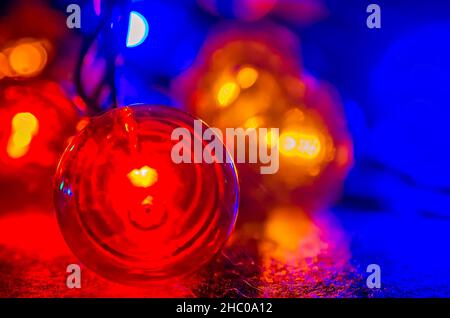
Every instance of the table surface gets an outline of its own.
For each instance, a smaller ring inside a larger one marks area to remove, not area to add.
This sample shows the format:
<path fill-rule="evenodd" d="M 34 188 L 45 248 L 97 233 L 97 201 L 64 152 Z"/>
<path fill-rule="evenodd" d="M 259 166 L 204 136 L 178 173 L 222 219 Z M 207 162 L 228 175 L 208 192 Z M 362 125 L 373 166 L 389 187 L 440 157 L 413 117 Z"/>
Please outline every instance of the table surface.
<path fill-rule="evenodd" d="M 65 285 L 67 264 L 79 263 L 64 243 L 51 208 L 38 210 L 30 208 L 0 214 L 0 297 L 441 297 L 450 295 L 450 275 L 448 239 L 450 221 L 444 218 L 404 215 L 391 212 L 363 212 L 341 209 L 309 215 L 284 212 L 270 217 L 263 222 L 249 222 L 239 224 L 224 250 L 205 268 L 194 275 L 169 284 L 148 286 L 144 288 L 125 286 L 109 282 L 82 265 L 82 289 L 68 289 Z M 381 265 L 382 289 L 370 289 L 366 287 L 366 266 L 373 263 Z M 408 221 L 408 231 L 398 231 L 405 223 L 405 217 Z"/>

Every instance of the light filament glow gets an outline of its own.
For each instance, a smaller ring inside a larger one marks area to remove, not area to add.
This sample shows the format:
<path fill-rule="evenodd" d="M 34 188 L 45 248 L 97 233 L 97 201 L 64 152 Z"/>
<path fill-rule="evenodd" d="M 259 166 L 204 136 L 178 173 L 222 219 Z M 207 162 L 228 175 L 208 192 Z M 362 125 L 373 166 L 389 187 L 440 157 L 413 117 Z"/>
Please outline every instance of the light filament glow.
<path fill-rule="evenodd" d="M 158 178 L 158 174 L 156 170 L 146 165 L 139 169 L 133 169 L 127 176 L 130 181 L 134 186 L 139 187 L 147 188 L 151 186 L 157 182 Z"/>

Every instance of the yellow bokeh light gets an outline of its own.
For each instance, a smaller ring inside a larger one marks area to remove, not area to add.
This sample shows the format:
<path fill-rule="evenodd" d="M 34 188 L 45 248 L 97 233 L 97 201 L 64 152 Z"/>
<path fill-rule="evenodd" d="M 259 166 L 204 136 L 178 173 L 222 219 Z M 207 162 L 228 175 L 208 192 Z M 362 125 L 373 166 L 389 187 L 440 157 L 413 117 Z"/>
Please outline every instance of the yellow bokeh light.
<path fill-rule="evenodd" d="M 316 135 L 310 134 L 299 133 L 295 131 L 288 131 L 281 134 L 279 139 L 280 147 L 280 151 L 283 155 L 290 156 L 295 156 L 310 160 L 316 158 L 319 154 L 321 150 L 321 144 L 319 139 Z"/>
<path fill-rule="evenodd" d="M 296 148 L 298 136 L 299 135 L 295 132 L 288 131 L 281 134 L 279 138 L 280 152 L 285 155 L 288 156 L 294 156 L 296 153 Z"/>
<path fill-rule="evenodd" d="M 244 67 L 240 69 L 236 77 L 237 82 L 241 88 L 245 89 L 249 88 L 254 85 L 257 80 L 259 75 L 257 70 L 255 68 L 248 66 L 249 67 Z"/>
<path fill-rule="evenodd" d="M 25 132 L 33 135 L 37 133 L 39 127 L 39 123 L 37 119 L 32 113 L 28 112 L 20 112 L 22 113 L 18 113 L 13 117 L 12 122 L 12 128 L 14 132 Z"/>
<path fill-rule="evenodd" d="M 12 70 L 21 76 L 33 76 L 40 72 L 44 67 L 47 61 L 47 52 L 40 43 L 36 42 L 37 43 L 23 43 L 16 46 L 12 49 L 9 55 L 9 63 Z"/>
<path fill-rule="evenodd" d="M 316 158 L 319 154 L 321 149 L 321 145 L 320 141 L 318 137 L 314 135 L 300 134 L 299 139 L 297 151 L 300 156 L 305 158 L 310 159 Z"/>
<path fill-rule="evenodd" d="M 21 148 L 29 145 L 32 139 L 32 135 L 28 132 L 20 131 L 16 131 L 12 136 L 11 140 L 14 145 Z"/>
<path fill-rule="evenodd" d="M 29 146 L 32 140 L 33 136 L 37 134 L 39 127 L 39 123 L 36 117 L 32 114 L 28 112 L 24 112 L 20 113 L 17 113 L 13 118 L 11 122 L 12 131 L 7 146 L 7 153 L 11 158 L 16 159 L 24 156 L 29 150 Z"/>
<path fill-rule="evenodd" d="M 240 93 L 240 89 L 236 82 L 225 82 L 220 88 L 217 95 L 217 101 L 220 107 L 226 107 L 233 103 L 236 100 Z"/>
<path fill-rule="evenodd" d="M 134 169 L 129 173 L 127 175 L 128 178 L 133 185 L 137 187 L 141 187 L 146 188 L 151 186 L 157 182 L 158 178 L 158 174 L 156 170 L 148 166 L 143 166 L 142 168 L 138 169 Z"/>
<path fill-rule="evenodd" d="M 10 141 L 7 146 L 7 153 L 9 157 L 13 159 L 17 159 L 24 156 L 29 150 L 29 148 L 28 146 L 22 147 L 20 147 L 16 145 L 12 142 Z"/>
<path fill-rule="evenodd" d="M 249 129 L 249 128 L 253 128 L 255 129 L 262 126 L 264 122 L 263 118 L 256 116 L 255 116 L 246 120 L 244 124 L 244 128 Z"/>

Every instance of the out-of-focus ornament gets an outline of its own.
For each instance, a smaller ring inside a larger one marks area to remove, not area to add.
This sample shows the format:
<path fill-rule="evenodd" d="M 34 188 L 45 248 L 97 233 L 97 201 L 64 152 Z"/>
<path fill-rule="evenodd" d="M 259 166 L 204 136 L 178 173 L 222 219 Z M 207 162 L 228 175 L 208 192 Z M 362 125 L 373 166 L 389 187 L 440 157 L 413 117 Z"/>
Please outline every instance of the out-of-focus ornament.
<path fill-rule="evenodd" d="M 260 125 L 266 113 L 279 115 L 290 109 L 295 99 L 301 99 L 304 95 L 305 85 L 297 79 L 301 76 L 301 66 L 299 62 L 299 44 L 297 39 L 292 33 L 285 29 L 271 24 L 259 24 L 254 27 L 243 24 L 230 24 L 219 28 L 207 41 L 198 58 L 197 62 L 191 69 L 180 76 L 173 84 L 174 95 L 181 99 L 189 110 L 208 122 L 211 126 L 220 128 L 231 127 L 249 127 L 256 124 Z"/>
<path fill-rule="evenodd" d="M 222 247 L 232 231 L 237 216 L 238 188 L 236 171 L 233 163 L 175 163 L 172 157 L 172 148 L 179 142 L 171 138 L 174 129 L 183 128 L 190 132 L 194 143 L 200 142 L 205 147 L 205 142 L 194 132 L 194 118 L 179 110 L 160 106 L 134 106 L 114 109 L 99 117 L 93 119 L 71 142 L 60 160 L 55 179 L 55 201 L 60 228 L 68 245 L 83 264 L 110 280 L 128 284 L 146 284 L 160 280 L 168 280 L 190 273 L 208 262 Z M 182 155 L 193 158 L 195 150 Z M 227 149 L 222 145 L 224 154 Z"/>
<path fill-rule="evenodd" d="M 331 203 L 338 199 L 346 176 L 353 161 L 353 146 L 351 138 L 348 132 L 343 112 L 338 101 L 338 95 L 331 86 L 318 82 L 311 78 L 303 76 L 306 88 L 304 103 L 304 108 L 294 108 L 286 112 L 280 122 L 280 133 L 278 144 L 280 155 L 280 169 L 277 174 L 264 176 L 266 180 L 265 184 L 269 192 L 277 193 L 288 201 L 300 203 L 302 207 L 311 210 L 325 208 Z M 288 189 L 285 194 L 278 186 L 282 185 L 281 189 Z"/>
<path fill-rule="evenodd" d="M 0 176 L 3 191 L 0 196 L 0 200 L 4 208 L 9 204 L 24 202 L 23 197 L 39 193 L 39 200 L 51 195 L 52 177 L 60 154 L 63 150 L 69 137 L 74 133 L 78 116 L 74 106 L 58 85 L 54 82 L 44 81 L 9 86 L 0 89 Z M 17 197 L 22 200 L 10 200 Z"/>
<path fill-rule="evenodd" d="M 212 37 L 205 47 L 196 65 L 173 84 L 175 94 L 189 110 L 213 126 L 221 129 L 241 127 L 248 130 L 262 128 L 279 128 L 279 137 L 274 139 L 269 134 L 264 145 L 260 143 L 259 147 L 272 148 L 276 142 L 279 150 L 279 169 L 275 174 L 260 175 L 259 165 L 249 164 L 237 164 L 241 177 L 244 206 L 247 198 L 250 206 L 254 206 L 254 202 L 268 202 L 272 200 L 301 203 L 303 208 L 314 209 L 328 205 L 338 193 L 352 160 L 352 146 L 336 94 L 327 85 L 319 83 L 303 73 L 299 64 L 298 45 L 294 36 L 283 29 L 264 24 L 257 29 L 247 29 L 236 31 L 231 28 Z"/>

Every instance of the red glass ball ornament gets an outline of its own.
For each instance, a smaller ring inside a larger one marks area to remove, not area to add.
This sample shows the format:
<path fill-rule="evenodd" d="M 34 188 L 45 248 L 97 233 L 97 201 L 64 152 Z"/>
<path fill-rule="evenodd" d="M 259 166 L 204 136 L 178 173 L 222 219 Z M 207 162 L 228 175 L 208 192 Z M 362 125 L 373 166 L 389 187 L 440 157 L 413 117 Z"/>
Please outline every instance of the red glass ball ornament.
<path fill-rule="evenodd" d="M 204 139 L 194 132 L 194 118 L 178 110 L 161 106 L 134 106 L 115 109 L 93 119 L 71 142 L 62 156 L 55 176 L 55 202 L 60 228 L 68 245 L 81 262 L 105 278 L 127 284 L 143 284 L 175 278 L 196 270 L 211 260 L 224 244 L 232 231 L 237 215 L 238 189 L 237 174 L 233 163 L 174 163 L 171 156 L 173 146 L 180 141 L 170 138 L 175 128 L 184 127 L 191 133 L 192 139 L 199 139 L 205 147 Z M 191 158 L 195 154 L 192 147 Z M 208 127 L 202 123 L 204 130 Z"/>

